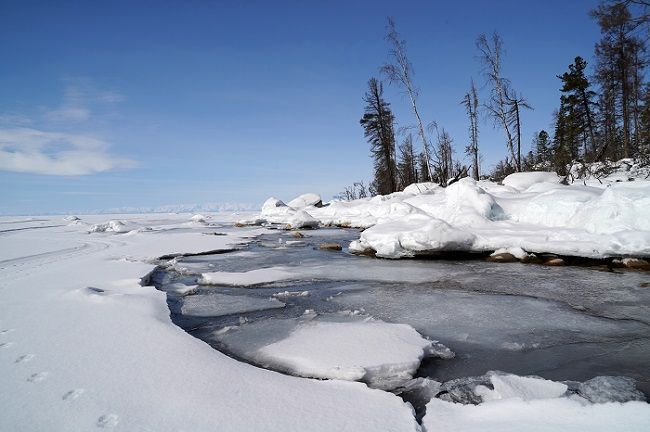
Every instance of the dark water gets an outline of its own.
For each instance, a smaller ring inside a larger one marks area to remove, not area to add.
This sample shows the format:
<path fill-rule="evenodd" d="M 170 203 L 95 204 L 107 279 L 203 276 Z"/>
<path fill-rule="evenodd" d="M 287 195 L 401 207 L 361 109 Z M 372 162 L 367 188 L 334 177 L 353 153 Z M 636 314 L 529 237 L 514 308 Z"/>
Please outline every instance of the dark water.
<path fill-rule="evenodd" d="M 482 261 L 384 260 L 318 249 L 320 243 L 334 242 L 345 246 L 358 237 L 358 231 L 350 229 L 321 229 L 304 232 L 306 238 L 294 239 L 291 232 L 280 231 L 263 235 L 236 251 L 222 254 L 177 258 L 174 266 L 156 271 L 151 277 L 157 288 L 168 291 L 168 301 L 174 322 L 196 337 L 237 358 L 245 358 L 247 344 L 262 344 L 281 338 L 290 332 L 293 324 L 308 308 L 325 317 L 349 310 L 389 322 L 410 324 L 423 335 L 442 342 L 456 352 L 456 358 L 450 360 L 430 359 L 422 363 L 417 375 L 441 381 L 498 370 L 524 375 L 537 375 L 548 379 L 584 381 L 598 375 L 622 375 L 636 378 L 640 390 L 650 393 L 650 273 L 607 272 L 597 268 L 567 267 L 547 267 L 529 264 L 495 264 Z M 284 291 L 309 291 L 309 296 L 282 299 L 286 307 L 207 317 L 190 316 L 182 313 L 183 297 L 169 292 L 170 283 L 196 284 L 199 273 L 217 271 L 239 272 L 277 266 L 290 268 L 299 275 L 296 280 L 271 283 L 253 287 L 199 286 L 190 296 L 226 295 L 258 301 Z M 225 326 L 236 326 L 245 321 L 249 324 L 261 323 L 269 331 L 218 333 Z M 288 246 L 287 241 L 301 241 Z"/>

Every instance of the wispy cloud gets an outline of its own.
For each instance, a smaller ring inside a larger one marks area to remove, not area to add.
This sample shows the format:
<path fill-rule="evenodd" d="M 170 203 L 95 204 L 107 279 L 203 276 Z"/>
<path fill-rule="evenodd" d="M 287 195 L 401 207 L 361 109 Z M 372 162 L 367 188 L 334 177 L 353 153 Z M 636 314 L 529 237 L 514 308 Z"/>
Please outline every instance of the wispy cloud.
<path fill-rule="evenodd" d="M 119 169 L 136 167 L 137 163 L 132 160 L 109 153 L 109 144 L 94 133 L 87 132 L 97 125 L 96 121 L 107 108 L 125 99 L 123 95 L 115 91 L 99 89 L 89 78 L 69 78 L 64 80 L 65 88 L 61 104 L 57 107 L 31 117 L 15 113 L 0 114 L 0 170 L 18 172 L 52 175 L 85 175 Z"/>
<path fill-rule="evenodd" d="M 137 165 L 136 161 L 115 156 L 109 153 L 107 143 L 96 137 L 80 134 L 50 132 L 29 128 L 17 128 L 15 129 L 0 129 L 0 170 L 51 175 L 84 175 L 108 171 L 120 168 L 131 168 Z"/>
<path fill-rule="evenodd" d="M 43 115 L 44 120 L 54 123 L 66 123 L 83 122 L 89 120 L 95 114 L 93 110 L 100 108 L 105 108 L 110 105 L 124 101 L 125 97 L 120 93 L 113 90 L 102 89 L 95 85 L 93 81 L 88 78 L 82 77 L 64 79 L 65 87 L 62 103 L 56 108 L 46 110 Z"/>

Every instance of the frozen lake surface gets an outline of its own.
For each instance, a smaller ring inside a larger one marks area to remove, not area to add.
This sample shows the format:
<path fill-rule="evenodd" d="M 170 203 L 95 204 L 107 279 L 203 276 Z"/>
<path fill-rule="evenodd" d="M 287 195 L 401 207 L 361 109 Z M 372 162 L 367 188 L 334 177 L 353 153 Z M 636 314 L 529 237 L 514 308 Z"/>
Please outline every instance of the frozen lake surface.
<path fill-rule="evenodd" d="M 280 231 L 264 234 L 236 251 L 211 255 L 179 257 L 151 276 L 157 288 L 168 292 L 168 302 L 174 322 L 191 334 L 235 358 L 286 373 L 286 368 L 259 355 L 263 348 L 284 339 L 307 320 L 322 322 L 355 322 L 369 317 L 389 323 L 409 324 L 424 336 L 442 343 L 457 354 L 454 359 L 426 358 L 414 374 L 443 382 L 461 377 L 482 375 L 493 369 L 523 375 L 535 375 L 558 381 L 567 380 L 584 381 L 599 375 L 620 375 L 635 378 L 641 391 L 650 394 L 650 373 L 647 368 L 650 352 L 650 277 L 648 273 L 606 271 L 600 268 L 554 267 L 518 263 L 496 264 L 479 260 L 461 261 L 437 260 L 386 260 L 348 254 L 344 247 L 358 237 L 360 231 L 352 229 L 320 229 L 304 231 L 304 238 L 295 238 L 292 232 Z M 339 243 L 344 251 L 320 250 L 319 244 Z"/>

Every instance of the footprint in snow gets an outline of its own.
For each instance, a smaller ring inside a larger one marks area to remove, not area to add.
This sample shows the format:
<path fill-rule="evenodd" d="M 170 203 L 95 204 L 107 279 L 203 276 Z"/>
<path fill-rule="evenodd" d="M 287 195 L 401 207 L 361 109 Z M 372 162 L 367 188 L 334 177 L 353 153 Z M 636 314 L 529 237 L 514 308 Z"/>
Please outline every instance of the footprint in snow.
<path fill-rule="evenodd" d="M 34 383 L 43 381 L 44 380 L 48 377 L 49 373 L 50 372 L 38 372 L 40 373 L 35 373 L 30 376 L 27 380 L 29 382 L 34 382 Z"/>
<path fill-rule="evenodd" d="M 119 417 L 115 414 L 105 414 L 107 415 L 102 415 L 97 421 L 96 426 L 102 428 L 111 428 L 115 427 L 118 423 L 119 421 Z"/>
<path fill-rule="evenodd" d="M 11 329 L 6 329 L 0 330 L 0 335 L 3 335 L 14 331 L 16 329 L 9 328 Z"/>
<path fill-rule="evenodd" d="M 14 342 L 3 342 L 5 343 L 0 343 L 0 348 L 8 348 L 12 346 L 13 344 L 14 346 Z"/>
<path fill-rule="evenodd" d="M 19 363 L 28 362 L 32 360 L 35 356 L 34 354 L 28 354 L 18 357 L 15 361 L 15 363 Z"/>
<path fill-rule="evenodd" d="M 83 389 L 75 389 L 69 391 L 62 396 L 63 401 L 64 400 L 71 401 L 76 399 L 84 393 L 86 391 Z"/>

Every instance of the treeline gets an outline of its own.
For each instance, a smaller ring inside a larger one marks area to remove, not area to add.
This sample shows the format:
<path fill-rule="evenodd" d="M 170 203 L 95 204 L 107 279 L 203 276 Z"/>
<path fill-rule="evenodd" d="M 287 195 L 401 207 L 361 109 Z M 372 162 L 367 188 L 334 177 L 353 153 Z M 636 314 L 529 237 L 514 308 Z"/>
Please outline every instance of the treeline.
<path fill-rule="evenodd" d="M 485 100 L 480 100 L 473 79 L 465 94 L 459 100 L 467 114 L 469 140 L 462 150 L 470 162 L 466 165 L 457 158 L 453 139 L 445 129 L 434 122 L 425 125 L 418 108 L 418 91 L 413 79 L 414 69 L 407 56 L 406 43 L 399 35 L 394 21 L 389 18 L 386 39 L 389 45 L 389 62 L 381 67 L 381 75 L 389 84 L 398 86 L 407 95 L 414 123 L 395 131 L 395 117 L 384 95 L 384 84 L 380 78 L 370 78 L 364 98 L 365 108 L 360 122 L 370 146 L 374 165 L 374 180 L 367 186 L 357 183 L 342 193 L 340 198 L 349 199 L 398 191 L 415 182 L 435 182 L 444 186 L 470 174 L 474 179 L 487 178 L 499 180 L 510 173 L 531 170 L 554 170 L 564 175 L 571 164 L 615 160 L 632 157 L 650 161 L 650 84 L 645 76 L 649 58 L 645 47 L 650 34 L 650 0 L 605 1 L 589 13 L 601 28 L 601 38 L 595 45 L 593 74 L 587 74 L 587 62 L 578 55 L 563 73 L 558 75 L 560 92 L 559 105 L 553 116 L 554 120 L 552 135 L 544 129 L 536 133 L 530 151 L 522 151 L 521 112 L 533 108 L 504 74 L 502 66 L 504 43 L 499 34 L 479 35 L 476 41 L 477 54 L 482 67 L 484 84 L 488 90 Z M 492 119 L 495 127 L 503 132 L 506 155 L 488 174 L 481 172 L 479 141 L 479 117 Z"/>

